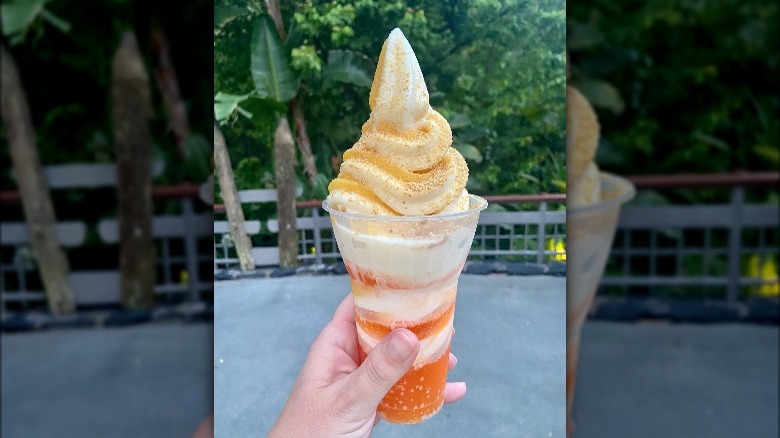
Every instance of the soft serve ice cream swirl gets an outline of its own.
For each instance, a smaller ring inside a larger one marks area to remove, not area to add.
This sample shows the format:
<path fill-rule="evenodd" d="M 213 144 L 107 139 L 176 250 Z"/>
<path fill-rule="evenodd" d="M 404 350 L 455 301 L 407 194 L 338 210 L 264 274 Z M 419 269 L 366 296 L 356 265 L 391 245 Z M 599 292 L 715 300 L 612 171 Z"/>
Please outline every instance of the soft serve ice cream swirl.
<path fill-rule="evenodd" d="M 430 106 L 428 93 L 420 67 L 412 48 L 400 29 L 395 28 L 384 43 L 370 93 L 369 104 L 371 111 L 370 119 L 362 126 L 362 135 L 356 144 L 345 152 L 339 175 L 329 186 L 329 204 L 334 209 L 352 213 L 394 216 L 421 216 L 468 210 L 468 194 L 465 187 L 468 176 L 468 168 L 462 155 L 452 147 L 452 132 L 447 120 Z"/>
<path fill-rule="evenodd" d="M 568 176 L 567 205 L 571 208 L 587 206 L 599 202 L 601 197 L 599 169 L 594 160 L 598 146 L 600 131 L 600 126 L 595 112 L 590 104 L 581 92 L 569 84 L 567 88 L 567 158 Z"/>

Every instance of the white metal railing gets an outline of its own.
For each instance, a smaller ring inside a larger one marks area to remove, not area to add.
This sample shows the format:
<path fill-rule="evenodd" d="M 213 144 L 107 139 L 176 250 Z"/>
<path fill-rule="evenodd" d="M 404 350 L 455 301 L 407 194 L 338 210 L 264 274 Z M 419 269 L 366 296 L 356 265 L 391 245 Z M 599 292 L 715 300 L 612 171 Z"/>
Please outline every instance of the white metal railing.
<path fill-rule="evenodd" d="M 745 203 L 745 187 L 738 185 L 731 188 L 731 203 L 714 205 L 630 206 L 624 207 L 602 285 L 606 292 L 641 294 L 692 293 L 733 302 L 758 291 L 777 286 L 777 266 L 780 262 L 780 232 L 778 205 Z M 208 265 L 213 263 L 215 271 L 238 266 L 226 220 L 215 220 L 210 211 L 197 211 L 195 195 L 171 195 L 176 190 L 167 190 L 168 197 L 179 201 L 180 214 L 154 217 L 153 234 L 157 247 L 157 293 L 166 298 L 188 301 L 207 301 L 213 286 Z M 469 260 L 539 263 L 565 259 L 566 223 L 565 211 L 550 207 L 561 202 L 545 198 L 534 211 L 499 212 L 491 211 L 481 213 Z M 45 299 L 28 242 L 26 224 L 22 222 L 3 222 L 0 226 L 0 291 L 3 311 L 42 308 Z M 310 264 L 334 263 L 340 260 L 329 218 L 317 202 L 299 202 L 301 216 L 297 220 L 300 262 Z M 70 278 L 79 306 L 119 304 L 119 272 L 114 268 L 106 270 L 75 270 Z M 53 190 L 110 187 L 116 185 L 115 170 L 111 165 L 68 165 L 47 167 L 46 175 Z M 105 245 L 118 245 L 117 219 L 105 218 L 96 223 L 61 221 L 56 226 L 58 238 L 67 252 L 83 246 L 91 228 Z M 245 230 L 256 242 L 252 251 L 258 266 L 278 266 L 278 248 L 272 244 L 279 227 L 277 220 L 271 219 L 246 221 Z M 276 204 L 276 190 L 240 191 L 242 204 Z M 775 273 L 755 272 L 773 260 Z M 517 202 L 507 197 L 496 202 Z M 213 237 L 213 252 L 208 248 Z"/>
<path fill-rule="evenodd" d="M 542 263 L 552 259 L 562 258 L 564 251 L 561 245 L 555 246 L 555 242 L 563 242 L 565 238 L 565 211 L 548 211 L 548 201 L 538 202 L 538 211 L 498 212 L 482 212 L 469 257 L 473 260 L 509 260 Z M 329 217 L 317 202 L 303 209 L 307 214 L 296 219 L 299 244 L 298 258 L 300 262 L 320 264 L 340 260 Z M 214 270 L 236 268 L 238 263 L 227 221 L 215 219 L 214 232 Z M 271 245 L 264 246 L 256 244 L 251 250 L 257 266 L 273 266 L 279 263 L 278 247 Z M 251 237 L 262 234 L 273 235 L 278 234 L 278 222 L 275 218 L 264 221 L 252 220 L 245 221 L 245 229 Z M 239 191 L 239 196 L 243 204 L 276 203 L 276 190 Z"/>
<path fill-rule="evenodd" d="M 152 235 L 155 242 L 157 269 L 155 293 L 166 302 L 202 302 L 213 290 L 212 273 L 206 268 L 211 261 L 208 239 L 212 231 L 213 214 L 203 206 L 196 212 L 197 190 L 185 190 L 176 186 L 153 188 L 153 197 L 158 203 L 161 198 L 175 199 L 180 205 L 180 214 L 153 216 Z M 26 222 L 0 222 L 0 296 L 2 313 L 18 311 L 44 310 L 46 300 L 29 242 Z M 117 258 L 113 268 L 97 270 L 91 269 L 72 269 L 69 278 L 77 307 L 120 304 L 120 277 Z M 116 186 L 116 169 L 114 164 L 69 164 L 45 167 L 44 172 L 51 190 L 75 189 L 79 190 L 112 187 Z M 83 248 L 90 230 L 95 230 L 104 247 L 119 245 L 117 218 L 105 218 L 95 224 L 82 221 L 61 221 L 54 225 L 58 238 L 66 253 Z M 161 163 L 153 163 L 152 176 L 159 176 L 163 169 Z"/>
<path fill-rule="evenodd" d="M 778 220 L 778 205 L 745 204 L 745 186 L 734 186 L 730 204 L 711 205 L 627 206 L 623 208 L 613 247 L 602 283 L 604 289 L 651 294 L 690 290 L 694 294 L 732 301 L 739 300 L 757 288 L 777 285 L 777 277 L 751 272 L 746 261 L 762 267 L 770 259 L 780 264 Z M 536 211 L 482 212 L 469 257 L 473 261 L 511 261 L 543 263 L 553 260 L 565 260 L 566 214 L 563 210 L 550 211 L 548 202 L 540 202 Z M 297 219 L 299 238 L 299 258 L 300 262 L 321 264 L 340 260 L 328 215 L 316 203 L 305 202 L 307 215 Z M 215 270 L 238 267 L 226 222 L 216 221 L 215 226 Z M 258 267 L 278 265 L 278 247 L 257 245 L 252 250 Z M 248 221 L 246 230 L 252 235 L 264 234 L 271 236 L 279 231 L 276 219 L 264 221 Z M 275 193 L 271 190 L 261 197 L 267 202 L 275 202 Z M 703 270 L 696 272 L 691 266 L 692 260 L 699 260 Z"/>
<path fill-rule="evenodd" d="M 775 204 L 745 204 L 745 187 L 737 186 L 732 188 L 731 202 L 727 204 L 707 205 L 643 206 L 628 206 L 623 209 L 602 285 L 603 290 L 644 295 L 702 296 L 734 302 L 756 294 L 774 295 L 770 292 L 778 287 L 777 265 L 780 261 L 780 207 Z"/>

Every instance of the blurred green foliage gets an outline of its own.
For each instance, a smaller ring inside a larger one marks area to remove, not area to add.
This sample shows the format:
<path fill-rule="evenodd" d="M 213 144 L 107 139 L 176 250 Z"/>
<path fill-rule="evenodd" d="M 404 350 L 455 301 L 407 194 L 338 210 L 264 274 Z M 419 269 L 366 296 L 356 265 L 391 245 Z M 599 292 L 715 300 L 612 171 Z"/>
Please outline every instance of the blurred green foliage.
<path fill-rule="evenodd" d="M 208 74 L 213 67 L 212 42 L 209 33 L 212 2 L 192 0 L 184 8 L 180 2 L 83 0 L 77 7 L 63 0 L 15 0 L 2 3 L 3 44 L 9 49 L 17 64 L 30 108 L 41 159 L 44 165 L 84 162 L 93 163 L 114 161 L 111 113 L 111 66 L 120 36 L 125 30 L 134 30 L 148 71 L 155 114 L 150 122 L 155 159 L 165 161 L 165 173 L 156 183 L 173 183 L 183 181 L 202 182 L 211 172 L 212 82 Z M 171 59 L 176 70 L 181 95 L 185 102 L 192 134 L 188 140 L 186 157 L 179 157 L 153 71 L 155 64 L 151 32 L 154 25 L 161 27 L 168 41 Z M 2 184 L 7 187 L 15 186 L 10 170 L 10 160 L 7 148 L 2 148 L 0 159 L 3 163 Z M 6 142 L 4 128 L 1 139 Z"/>
<path fill-rule="evenodd" d="M 446 116 L 454 131 L 454 145 L 467 159 L 470 169 L 469 190 L 484 194 L 558 192 L 565 190 L 565 1 L 543 0 L 538 2 L 482 0 L 441 2 L 380 0 L 330 1 L 315 0 L 280 2 L 287 38 L 286 42 L 267 33 L 275 27 L 266 15 L 264 1 L 216 0 L 215 4 L 214 53 L 215 113 L 222 124 L 240 188 L 248 181 L 255 181 L 254 188 L 273 185 L 272 140 L 277 118 L 288 113 L 284 102 L 294 87 L 305 106 L 306 123 L 319 173 L 312 188 L 302 175 L 302 166 L 297 166 L 304 197 L 324 197 L 327 184 L 336 174 L 341 154 L 359 139 L 361 126 L 369 118 L 368 95 L 381 45 L 393 28 L 400 27 L 414 48 L 428 86 L 432 106 Z M 269 70 L 276 73 L 274 84 L 269 83 Z"/>
<path fill-rule="evenodd" d="M 778 71 L 778 3 L 761 0 L 740 0 L 626 1 L 595 0 L 587 2 L 573 2 L 568 5 L 567 44 L 571 57 L 572 80 L 596 106 L 602 126 L 602 139 L 597 160 L 603 169 L 624 174 L 661 174 L 777 170 L 780 163 Z M 675 195 L 689 202 L 724 196 L 723 191 L 715 193 L 681 191 Z"/>

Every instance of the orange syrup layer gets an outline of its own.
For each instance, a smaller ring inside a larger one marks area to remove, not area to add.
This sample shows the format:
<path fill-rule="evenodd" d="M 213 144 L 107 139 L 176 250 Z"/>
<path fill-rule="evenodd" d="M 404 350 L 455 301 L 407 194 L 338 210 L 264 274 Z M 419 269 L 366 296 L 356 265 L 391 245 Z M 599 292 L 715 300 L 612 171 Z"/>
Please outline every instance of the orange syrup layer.
<path fill-rule="evenodd" d="M 385 289 L 399 290 L 424 289 L 439 285 L 442 285 L 451 280 L 459 275 L 465 263 L 465 261 L 459 265 L 456 269 L 446 275 L 445 277 L 424 283 L 417 283 L 413 280 L 385 274 L 380 274 L 368 269 L 360 268 L 356 265 L 345 259 L 344 260 L 345 266 L 353 283 L 356 282 L 364 286 L 371 288 L 379 287 Z"/>
<path fill-rule="evenodd" d="M 380 417 L 389 422 L 403 424 L 418 423 L 430 417 L 440 409 L 444 400 L 444 390 L 447 374 L 450 349 L 448 345 L 440 357 L 417 368 L 412 367 L 387 394 L 380 403 L 377 410 Z M 360 347 L 360 358 L 361 364 L 367 355 Z"/>
<path fill-rule="evenodd" d="M 393 330 L 397 328 L 405 328 L 413 332 L 420 341 L 437 334 L 448 325 L 454 314 L 455 306 L 455 299 L 451 302 L 445 303 L 437 309 L 430 315 L 418 321 L 395 321 L 389 324 L 378 321 L 372 318 L 374 312 L 363 310 L 356 306 L 356 322 L 359 327 L 368 334 L 376 339 L 382 339 Z"/>
<path fill-rule="evenodd" d="M 358 299 L 366 297 L 376 298 L 387 297 L 387 294 L 395 294 L 394 298 L 403 297 L 407 294 L 412 299 L 418 299 L 420 294 L 442 294 L 446 291 L 446 296 L 452 296 L 456 293 L 457 287 L 457 281 L 439 288 L 430 287 L 415 289 L 400 289 L 396 290 L 380 288 L 376 286 L 368 286 L 351 278 L 350 281 L 352 295 Z"/>

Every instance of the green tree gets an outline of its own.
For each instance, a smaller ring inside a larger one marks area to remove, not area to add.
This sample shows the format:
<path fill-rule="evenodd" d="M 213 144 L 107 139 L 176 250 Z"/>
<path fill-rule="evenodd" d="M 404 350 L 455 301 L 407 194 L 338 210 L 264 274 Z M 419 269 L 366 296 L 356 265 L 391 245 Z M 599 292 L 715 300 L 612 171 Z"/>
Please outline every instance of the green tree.
<path fill-rule="evenodd" d="M 596 106 L 602 126 L 602 139 L 597 160 L 603 168 L 624 174 L 722 172 L 741 170 L 777 170 L 780 163 L 778 128 L 780 104 L 777 81 L 780 56 L 778 49 L 778 3 L 759 0 L 710 0 L 673 2 L 654 0 L 648 2 L 597 0 L 586 3 L 569 4 L 568 42 L 572 63 L 572 80 Z M 717 198 L 715 193 L 680 191 L 670 196 L 687 202 Z"/>
<path fill-rule="evenodd" d="M 565 186 L 565 5 L 563 1 L 522 2 L 518 1 L 458 1 L 444 2 L 359 0 L 355 1 L 306 1 L 283 2 L 281 15 L 287 35 L 284 51 L 274 63 L 280 65 L 287 63 L 299 87 L 298 96 L 305 105 L 305 120 L 319 174 L 312 184 L 301 182 L 305 196 L 325 197 L 327 184 L 336 174 L 341 154 L 359 138 L 361 126 L 369 116 L 368 93 L 382 43 L 393 28 L 400 27 L 412 43 L 426 78 L 432 105 L 448 119 L 454 131 L 454 144 L 467 158 L 471 171 L 468 188 L 476 193 L 528 193 L 561 191 Z M 247 177 L 236 171 L 240 181 L 255 180 L 254 187 L 272 183 L 271 149 L 277 114 L 288 110 L 258 87 L 257 78 L 252 76 L 252 53 L 256 52 L 258 26 L 269 26 L 265 5 L 257 1 L 220 0 L 215 3 L 215 114 L 222 123 L 233 161 L 240 169 L 244 160 L 252 159 L 253 166 L 242 165 L 258 173 Z"/>
<path fill-rule="evenodd" d="M 29 99 L 33 122 L 44 165 L 80 162 L 111 162 L 115 159 L 111 139 L 110 75 L 112 58 L 123 30 L 134 30 L 138 38 L 145 65 L 151 75 L 161 62 L 153 34 L 158 31 L 165 32 L 170 59 L 177 72 L 177 79 L 192 134 L 188 142 L 185 156 L 180 157 L 160 88 L 154 84 L 152 91 L 154 114 L 151 125 L 155 160 L 166 162 L 165 173 L 158 183 L 203 182 L 210 172 L 211 141 L 206 139 L 213 123 L 211 77 L 189 72 L 208 72 L 213 68 L 212 55 L 202 49 L 212 45 L 207 31 L 212 3 L 201 0 L 191 1 L 186 9 L 169 2 L 145 0 L 134 2 L 109 2 L 102 0 L 83 0 L 76 9 L 63 0 L 13 0 L 2 3 L 3 36 L 18 64 Z M 15 183 L 8 170 L 2 173 L 4 185 L 13 187 Z M 8 153 L 4 148 L 0 153 L 0 159 L 8 163 Z"/>

